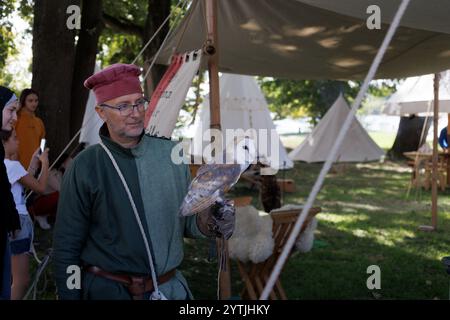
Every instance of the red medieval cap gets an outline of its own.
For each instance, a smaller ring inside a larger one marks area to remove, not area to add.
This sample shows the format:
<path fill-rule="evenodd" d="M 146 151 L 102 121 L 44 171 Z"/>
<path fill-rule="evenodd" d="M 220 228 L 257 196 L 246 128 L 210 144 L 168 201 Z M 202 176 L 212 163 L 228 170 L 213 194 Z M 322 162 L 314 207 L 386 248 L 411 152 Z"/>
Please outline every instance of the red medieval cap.
<path fill-rule="evenodd" d="M 91 76 L 84 82 L 84 86 L 88 89 L 93 90 L 96 97 L 97 105 L 109 100 L 122 96 L 135 93 L 142 93 L 142 89 L 140 84 L 139 77 L 141 73 L 140 68 L 132 64 L 122 64 L 114 64 L 98 72 Z"/>

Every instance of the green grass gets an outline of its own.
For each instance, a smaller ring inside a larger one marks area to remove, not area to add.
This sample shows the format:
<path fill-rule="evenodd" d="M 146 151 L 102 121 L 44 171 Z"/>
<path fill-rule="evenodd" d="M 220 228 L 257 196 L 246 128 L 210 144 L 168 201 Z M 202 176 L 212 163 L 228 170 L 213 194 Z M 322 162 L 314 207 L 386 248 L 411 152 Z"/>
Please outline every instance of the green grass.
<path fill-rule="evenodd" d="M 369 132 L 370 137 L 375 141 L 380 148 L 387 150 L 391 148 L 394 142 L 396 134 L 395 133 L 377 132 Z"/>
<path fill-rule="evenodd" d="M 315 204 L 323 209 L 318 216 L 319 224 L 316 234 L 315 246 L 312 251 L 306 254 L 294 254 L 289 260 L 282 274 L 282 282 L 290 299 L 392 299 L 449 299 L 449 279 L 440 260 L 443 256 L 450 255 L 450 209 L 449 190 L 439 197 L 439 209 L 438 232 L 428 233 L 419 231 L 418 226 L 430 223 L 430 194 L 422 191 L 420 201 L 405 198 L 409 174 L 402 165 L 392 163 L 382 164 L 348 165 L 343 173 L 329 174 Z M 195 297 L 202 299 L 214 299 L 216 287 L 216 265 L 205 262 L 208 245 L 199 241 L 188 241 L 186 248 L 186 258 L 183 268 Z M 304 203 L 320 169 L 320 165 L 296 164 L 295 169 L 283 176 L 294 179 L 298 188 L 296 194 L 285 194 L 284 203 Z M 378 265 L 381 270 L 381 290 L 367 290 L 366 281 L 369 276 L 366 272 L 368 265 Z M 238 195 L 254 195 L 254 206 L 260 207 L 257 192 L 250 191 L 239 185 L 233 194 Z M 233 263 L 232 276 L 233 294 L 238 295 L 242 284 Z"/>
<path fill-rule="evenodd" d="M 406 191 L 410 176 L 407 168 L 401 164 L 389 162 L 384 164 L 374 163 L 370 164 L 348 165 L 343 172 L 329 174 L 315 204 L 323 209 L 317 217 L 319 221 L 313 250 L 305 254 L 294 254 L 289 260 L 282 274 L 282 282 L 290 299 L 372 299 L 376 298 L 387 299 L 449 299 L 449 277 L 439 259 L 450 254 L 450 190 L 439 194 L 439 208 L 438 231 L 430 233 L 418 231 L 418 226 L 430 223 L 430 192 L 420 191 L 416 200 L 414 191 L 407 200 Z M 217 266 L 215 262 L 208 262 L 209 243 L 204 240 L 186 240 L 185 259 L 181 268 L 196 299 L 216 299 Z M 279 178 L 290 178 L 295 180 L 297 192 L 284 195 L 284 203 L 304 203 L 317 176 L 321 166 L 316 164 L 297 164 L 294 169 L 285 173 L 279 173 Z M 381 289 L 374 294 L 366 288 L 367 267 L 374 264 L 381 268 Z M 252 195 L 255 207 L 261 208 L 256 190 L 252 190 L 239 183 L 233 191 L 233 195 Z M 232 286 L 234 296 L 238 295 L 242 285 L 235 263 L 231 262 Z M 49 233 L 37 230 L 39 252 L 50 246 Z M 49 272 L 47 290 L 42 296 L 49 299 L 54 297 L 54 286 Z"/>

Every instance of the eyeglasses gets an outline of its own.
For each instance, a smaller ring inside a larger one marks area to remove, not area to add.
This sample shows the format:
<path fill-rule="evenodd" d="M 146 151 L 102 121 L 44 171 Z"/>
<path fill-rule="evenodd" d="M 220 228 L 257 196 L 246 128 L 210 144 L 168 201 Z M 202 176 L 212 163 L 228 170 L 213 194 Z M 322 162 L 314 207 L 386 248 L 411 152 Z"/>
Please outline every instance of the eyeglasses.
<path fill-rule="evenodd" d="M 111 106 L 106 104 L 102 104 L 98 105 L 101 107 L 105 107 L 113 109 L 118 110 L 121 116 L 126 116 L 124 117 L 131 115 L 133 112 L 134 108 L 136 108 L 138 112 L 143 112 L 147 109 L 149 102 L 149 100 L 145 98 L 141 98 L 133 104 L 131 104 L 123 103 L 116 106 Z"/>

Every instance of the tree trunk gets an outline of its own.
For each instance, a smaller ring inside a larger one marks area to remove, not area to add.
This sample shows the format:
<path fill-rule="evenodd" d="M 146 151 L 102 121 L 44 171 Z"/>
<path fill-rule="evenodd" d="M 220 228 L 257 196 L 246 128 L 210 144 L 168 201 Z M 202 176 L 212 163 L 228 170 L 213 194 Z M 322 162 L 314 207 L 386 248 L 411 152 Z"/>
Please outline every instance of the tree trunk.
<path fill-rule="evenodd" d="M 71 92 L 75 54 L 75 31 L 67 28 L 66 21 L 69 16 L 66 12 L 68 5 L 79 5 L 81 1 L 71 0 L 62 0 L 56 1 L 36 0 L 34 6 L 33 39 L 32 50 L 33 48 L 32 71 L 33 76 L 32 86 L 39 94 L 40 101 L 39 114 L 42 118 L 46 128 L 48 145 L 51 151 L 51 159 L 55 158 L 68 142 L 70 138 L 70 118 Z"/>
<path fill-rule="evenodd" d="M 143 34 L 143 47 L 167 17 L 170 13 L 171 7 L 171 0 L 148 0 L 148 10 L 146 23 Z M 152 42 L 143 53 L 144 63 L 145 68 L 144 75 L 161 45 L 170 28 L 167 22 Z M 145 90 L 148 97 L 150 97 L 159 82 L 167 69 L 167 67 L 162 65 L 157 65 L 155 64 L 145 82 L 146 84 Z"/>
<path fill-rule="evenodd" d="M 95 68 L 96 56 L 98 49 L 98 40 L 104 26 L 102 20 L 102 0 L 83 0 L 81 26 L 81 30 L 79 31 L 75 58 L 73 79 L 71 93 L 70 133 L 72 137 L 80 129 L 85 111 L 85 106 L 90 92 L 84 86 L 84 82 L 93 72 Z"/>
<path fill-rule="evenodd" d="M 410 151 L 415 151 L 422 146 L 425 142 L 428 131 L 432 122 L 432 118 L 428 119 L 424 134 L 422 141 L 420 139 L 423 127 L 425 123 L 425 117 L 410 116 L 412 117 L 401 117 L 397 133 L 396 138 L 392 147 L 388 152 L 389 158 L 396 160 L 401 159 L 405 159 L 403 153 Z"/>

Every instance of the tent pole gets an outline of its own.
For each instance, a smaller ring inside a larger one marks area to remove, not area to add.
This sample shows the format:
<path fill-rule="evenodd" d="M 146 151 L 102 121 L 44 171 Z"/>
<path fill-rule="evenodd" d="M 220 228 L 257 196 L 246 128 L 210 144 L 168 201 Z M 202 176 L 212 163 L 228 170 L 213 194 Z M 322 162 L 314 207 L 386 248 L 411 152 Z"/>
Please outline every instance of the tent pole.
<path fill-rule="evenodd" d="M 206 4 L 206 11 L 207 27 L 208 31 L 206 44 L 204 49 L 209 56 L 208 63 L 209 84 L 210 94 L 210 127 L 216 129 L 220 129 L 220 98 L 219 87 L 218 64 L 218 51 L 217 44 L 218 46 L 217 21 L 217 0 L 205 0 Z"/>
<path fill-rule="evenodd" d="M 437 230 L 437 216 L 438 212 L 437 203 L 437 184 L 438 148 L 438 136 L 439 98 L 439 73 L 434 74 L 434 108 L 433 131 L 433 148 L 432 171 L 432 226 L 433 230 Z"/>
<path fill-rule="evenodd" d="M 437 170 L 438 162 L 438 133 L 439 99 L 439 73 L 434 74 L 434 84 L 433 123 L 433 143 L 432 166 L 432 183 L 431 206 L 431 211 L 432 217 L 431 226 L 420 226 L 420 230 L 425 231 L 437 231 L 437 223 L 438 209 L 437 202 L 438 198 L 437 191 L 437 178 L 438 174 Z"/>
<path fill-rule="evenodd" d="M 210 91 L 210 128 L 221 130 L 220 113 L 220 97 L 219 86 L 218 63 L 218 54 L 217 11 L 217 0 L 205 0 L 205 4 L 207 29 L 207 39 L 205 44 L 204 51 L 209 55 L 208 62 L 209 87 Z M 231 295 L 231 291 L 230 268 L 228 256 L 228 242 L 225 240 L 217 239 L 218 252 L 222 252 L 225 254 L 224 261 L 224 266 L 221 266 L 219 278 L 219 298 L 222 300 L 230 299 Z"/>

